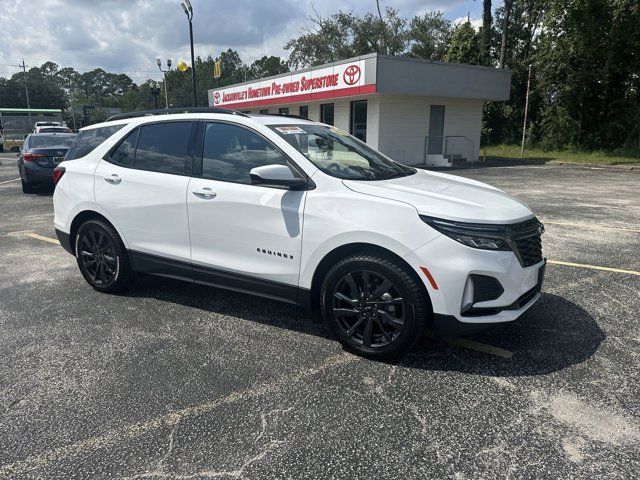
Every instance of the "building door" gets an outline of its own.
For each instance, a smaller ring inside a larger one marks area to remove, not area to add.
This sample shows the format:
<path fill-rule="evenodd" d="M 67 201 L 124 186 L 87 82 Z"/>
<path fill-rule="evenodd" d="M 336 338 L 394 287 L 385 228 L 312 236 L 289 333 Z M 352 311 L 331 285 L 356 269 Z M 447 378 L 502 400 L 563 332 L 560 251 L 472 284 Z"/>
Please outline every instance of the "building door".
<path fill-rule="evenodd" d="M 350 134 L 362 141 L 366 143 L 367 114 L 367 100 L 361 100 L 359 101 L 351 101 L 351 108 Z"/>
<path fill-rule="evenodd" d="M 427 155 L 441 155 L 443 152 L 443 143 L 445 106 L 441 105 L 430 105 L 429 128 L 427 150 Z"/>

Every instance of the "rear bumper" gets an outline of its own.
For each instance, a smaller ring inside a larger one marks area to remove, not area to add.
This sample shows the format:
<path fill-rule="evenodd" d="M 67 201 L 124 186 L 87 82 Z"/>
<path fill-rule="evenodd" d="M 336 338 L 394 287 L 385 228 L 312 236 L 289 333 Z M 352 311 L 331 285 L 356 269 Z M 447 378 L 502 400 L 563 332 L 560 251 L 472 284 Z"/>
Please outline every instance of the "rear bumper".
<path fill-rule="evenodd" d="M 74 254 L 70 239 L 70 234 L 64 232 L 58 229 L 55 229 L 56 235 L 59 241 L 61 246 L 68 252 L 73 255 L 75 255 Z"/>
<path fill-rule="evenodd" d="M 22 162 L 23 166 L 24 175 L 23 180 L 28 183 L 36 182 L 47 183 L 53 183 L 53 167 L 42 167 L 32 162 Z"/>

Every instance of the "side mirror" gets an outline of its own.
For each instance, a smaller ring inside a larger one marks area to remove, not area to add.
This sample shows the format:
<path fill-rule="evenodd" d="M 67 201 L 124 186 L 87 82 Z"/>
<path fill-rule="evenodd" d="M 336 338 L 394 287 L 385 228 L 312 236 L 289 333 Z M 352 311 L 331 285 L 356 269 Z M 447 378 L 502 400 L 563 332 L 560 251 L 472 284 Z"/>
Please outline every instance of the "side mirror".
<path fill-rule="evenodd" d="M 295 177 L 292 171 L 285 165 L 274 164 L 253 168 L 250 172 L 251 183 L 257 185 L 281 187 L 286 187 L 291 190 L 304 190 L 307 186 L 307 182 L 303 179 Z"/>

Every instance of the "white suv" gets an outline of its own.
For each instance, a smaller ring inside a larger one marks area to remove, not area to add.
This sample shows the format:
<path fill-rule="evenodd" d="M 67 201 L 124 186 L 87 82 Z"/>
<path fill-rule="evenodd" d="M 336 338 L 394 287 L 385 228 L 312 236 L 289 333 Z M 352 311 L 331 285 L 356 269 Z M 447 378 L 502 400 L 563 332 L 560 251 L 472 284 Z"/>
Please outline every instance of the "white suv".
<path fill-rule="evenodd" d="M 475 181 L 400 165 L 337 127 L 286 116 L 246 115 L 223 109 L 193 109 L 188 113 L 136 117 L 119 114 L 114 120 L 82 129 L 63 163 L 55 170 L 55 229 L 63 247 L 75 256 L 83 277 L 97 291 L 114 292 L 130 286 L 136 272 L 158 275 L 257 295 L 319 309 L 329 329 L 348 349 L 372 358 L 386 358 L 402 355 L 432 324 L 440 335 L 449 338 L 463 331 L 515 320 L 539 298 L 545 263 L 541 248 L 542 226 L 526 205 L 496 188 Z"/>

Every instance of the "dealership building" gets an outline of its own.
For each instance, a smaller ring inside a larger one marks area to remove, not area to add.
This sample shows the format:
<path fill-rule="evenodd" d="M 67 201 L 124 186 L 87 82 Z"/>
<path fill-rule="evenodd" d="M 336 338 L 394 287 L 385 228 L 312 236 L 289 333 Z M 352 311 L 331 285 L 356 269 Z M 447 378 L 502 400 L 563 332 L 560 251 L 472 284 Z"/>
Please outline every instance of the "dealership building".
<path fill-rule="evenodd" d="M 450 166 L 455 163 L 478 160 L 481 134 L 482 108 L 486 102 L 508 100 L 510 90 L 511 72 L 507 70 L 460 64 L 455 64 L 376 54 L 371 54 L 306 69 L 211 90 L 207 94 L 210 106 L 236 109 L 246 113 L 291 114 L 333 125 L 350 133 L 399 162 L 413 165 Z"/>

